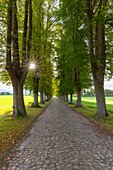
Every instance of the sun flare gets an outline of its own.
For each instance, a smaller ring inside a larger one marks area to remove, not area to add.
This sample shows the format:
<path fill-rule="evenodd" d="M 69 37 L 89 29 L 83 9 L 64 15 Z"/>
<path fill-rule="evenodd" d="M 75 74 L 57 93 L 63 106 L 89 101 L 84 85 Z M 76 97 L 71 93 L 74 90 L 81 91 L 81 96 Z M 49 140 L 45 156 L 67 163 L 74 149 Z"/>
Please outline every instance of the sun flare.
<path fill-rule="evenodd" d="M 29 68 L 30 69 L 35 69 L 36 67 L 35 63 L 30 63 Z"/>

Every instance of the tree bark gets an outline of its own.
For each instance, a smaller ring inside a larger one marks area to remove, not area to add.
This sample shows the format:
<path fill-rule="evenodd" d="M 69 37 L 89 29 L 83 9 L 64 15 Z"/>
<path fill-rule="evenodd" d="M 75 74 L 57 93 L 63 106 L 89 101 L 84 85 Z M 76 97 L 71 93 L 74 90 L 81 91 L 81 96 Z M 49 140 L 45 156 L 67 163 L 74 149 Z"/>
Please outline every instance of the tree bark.
<path fill-rule="evenodd" d="M 31 43 L 32 35 L 32 0 L 29 0 L 29 32 L 27 46 L 27 58 L 29 61 L 30 57 Z"/>
<path fill-rule="evenodd" d="M 34 105 L 38 106 L 39 105 L 38 100 L 38 92 L 37 92 L 35 93 L 34 94 Z"/>
<path fill-rule="evenodd" d="M 44 103 L 46 101 L 46 97 L 44 92 L 43 95 Z"/>
<path fill-rule="evenodd" d="M 81 94 L 81 88 L 77 87 L 76 89 L 77 93 L 77 97 L 76 106 L 78 107 L 82 107 Z"/>
<path fill-rule="evenodd" d="M 6 69 L 8 70 L 11 66 L 11 49 L 12 35 L 12 0 L 10 0 L 8 3 L 7 19 L 7 47 L 6 62 Z"/>
<path fill-rule="evenodd" d="M 19 82 L 21 81 L 17 81 L 14 86 L 14 91 L 15 101 L 14 116 L 26 116 L 27 115 L 24 102 L 23 93 L 23 85 Z"/>
<path fill-rule="evenodd" d="M 43 96 L 43 92 L 40 92 L 40 103 L 44 104 Z"/>
<path fill-rule="evenodd" d="M 47 101 L 49 101 L 49 95 L 47 93 Z"/>
<path fill-rule="evenodd" d="M 62 95 L 62 100 L 65 101 L 65 94 Z"/>
<path fill-rule="evenodd" d="M 66 102 L 70 101 L 68 99 L 68 94 L 66 94 Z"/>
<path fill-rule="evenodd" d="M 23 55 L 22 61 L 22 65 L 26 64 L 25 63 L 26 57 L 26 48 L 27 34 L 27 25 L 28 21 L 27 23 L 28 17 L 28 0 L 26 0 L 25 6 L 25 10 L 24 23 L 24 28 L 23 35 L 22 48 L 22 57 Z"/>
<path fill-rule="evenodd" d="M 95 113 L 101 117 L 104 116 L 108 116 L 108 114 L 106 108 L 105 98 L 104 89 L 104 77 L 105 73 L 106 61 L 106 56 L 105 52 L 106 48 L 105 43 L 105 35 L 104 24 L 104 20 L 103 15 L 102 17 L 100 13 L 100 22 L 97 24 L 98 30 L 96 33 L 98 36 L 99 46 L 97 47 L 95 47 L 95 52 L 97 49 L 97 54 L 95 54 L 96 55 L 98 54 L 100 56 L 98 56 L 100 64 L 99 62 L 98 67 L 98 71 L 96 72 L 96 76 L 94 76 L 94 83 L 96 96 L 97 104 L 97 113 Z"/>
<path fill-rule="evenodd" d="M 38 106 L 39 102 L 38 104 L 38 98 L 39 84 L 39 76 L 35 75 L 33 78 L 33 83 L 34 89 L 33 87 L 34 99 L 34 104 Z"/>
<path fill-rule="evenodd" d="M 19 51 L 18 36 L 18 25 L 17 12 L 17 8 L 16 1 L 14 0 L 13 5 L 13 66 L 15 66 L 15 70 L 17 73 L 17 69 L 18 70 L 20 66 Z"/>
<path fill-rule="evenodd" d="M 107 116 L 107 113 L 105 101 L 105 97 L 103 85 L 103 82 L 99 81 L 101 82 L 98 81 L 95 81 L 95 90 L 96 94 L 97 106 L 97 113 L 95 113 L 101 117 L 106 116 Z"/>
<path fill-rule="evenodd" d="M 81 94 L 81 88 L 80 75 L 80 70 L 79 72 L 77 66 L 75 69 L 75 81 L 76 87 L 75 85 L 77 93 L 77 97 L 76 106 L 78 107 L 82 107 Z"/>
<path fill-rule="evenodd" d="M 13 86 L 13 115 L 12 116 L 16 115 L 15 114 L 15 107 L 16 109 L 15 100 L 16 100 L 15 97 L 15 91 Z"/>
<path fill-rule="evenodd" d="M 74 95 L 70 94 L 70 102 L 72 105 L 73 101 L 73 96 Z"/>

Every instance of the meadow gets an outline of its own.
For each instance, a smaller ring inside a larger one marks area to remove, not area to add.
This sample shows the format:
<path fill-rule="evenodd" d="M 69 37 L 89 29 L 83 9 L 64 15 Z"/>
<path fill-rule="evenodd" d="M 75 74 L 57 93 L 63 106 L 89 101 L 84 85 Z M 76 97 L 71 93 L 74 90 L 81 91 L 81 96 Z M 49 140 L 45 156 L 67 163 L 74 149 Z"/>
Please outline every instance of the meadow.
<path fill-rule="evenodd" d="M 84 107 L 88 107 L 87 106 L 96 108 L 96 97 L 82 97 L 82 103 Z M 109 111 L 113 111 L 113 97 L 106 97 L 106 102 L 107 110 Z M 73 98 L 73 103 L 76 103 L 76 99 L 78 98 L 74 97 Z"/>
<path fill-rule="evenodd" d="M 4 114 L 5 113 L 9 112 L 13 110 L 13 95 L 0 95 L 0 115 Z M 31 104 L 32 102 L 33 104 L 33 96 L 24 96 L 25 105 L 27 106 Z"/>

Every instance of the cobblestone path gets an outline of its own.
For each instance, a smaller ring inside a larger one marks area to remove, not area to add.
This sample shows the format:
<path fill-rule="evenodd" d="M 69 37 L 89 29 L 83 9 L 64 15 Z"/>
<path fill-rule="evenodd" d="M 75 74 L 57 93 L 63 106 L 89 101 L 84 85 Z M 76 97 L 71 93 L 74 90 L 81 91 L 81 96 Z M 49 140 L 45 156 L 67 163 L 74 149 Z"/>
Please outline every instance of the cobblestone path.
<path fill-rule="evenodd" d="M 58 169 L 65 170 L 80 170 L 78 169 L 87 170 L 113 170 L 113 138 L 107 135 L 103 134 L 101 130 L 92 123 L 85 118 L 80 115 L 57 99 L 53 99 L 49 106 L 46 109 L 42 115 L 38 118 L 25 141 L 21 143 L 21 145 L 16 150 L 16 157 L 8 159 L 8 164 L 3 166 L 4 167 L 9 170 L 25 170 L 23 169 L 30 170 L 36 169 L 45 170 L 54 170 Z"/>

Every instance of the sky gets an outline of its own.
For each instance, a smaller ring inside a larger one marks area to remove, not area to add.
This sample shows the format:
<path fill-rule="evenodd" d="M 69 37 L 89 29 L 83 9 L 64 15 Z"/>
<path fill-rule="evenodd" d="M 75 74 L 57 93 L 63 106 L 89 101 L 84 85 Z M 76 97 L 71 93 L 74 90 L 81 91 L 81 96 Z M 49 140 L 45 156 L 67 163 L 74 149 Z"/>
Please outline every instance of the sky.
<path fill-rule="evenodd" d="M 8 92 L 13 93 L 13 89 L 12 85 L 8 86 L 7 87 L 4 83 L 3 85 L 0 81 L 0 92 Z M 111 81 L 105 81 L 105 89 L 108 89 L 113 90 L 113 79 L 109 80 Z"/>
<path fill-rule="evenodd" d="M 3 85 L 0 81 L 0 92 L 8 92 L 13 93 L 13 89 L 12 85 L 8 86 L 4 84 Z"/>
<path fill-rule="evenodd" d="M 113 79 L 109 80 L 111 81 L 105 81 L 105 89 L 108 89 L 113 90 Z"/>

